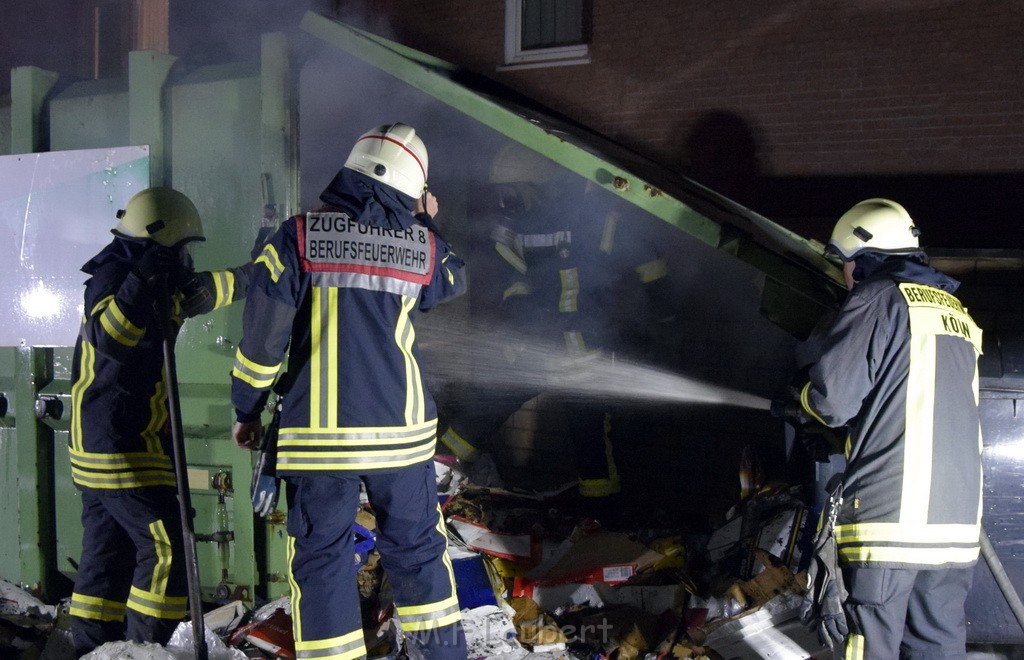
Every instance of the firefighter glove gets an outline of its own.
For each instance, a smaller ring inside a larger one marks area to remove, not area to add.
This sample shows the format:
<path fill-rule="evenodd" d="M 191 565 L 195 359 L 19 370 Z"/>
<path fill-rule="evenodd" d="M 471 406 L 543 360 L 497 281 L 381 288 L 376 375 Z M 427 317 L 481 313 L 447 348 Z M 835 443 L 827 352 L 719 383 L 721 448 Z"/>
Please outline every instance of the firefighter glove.
<path fill-rule="evenodd" d="M 259 451 L 253 473 L 253 477 L 250 490 L 252 504 L 255 513 L 261 517 L 265 517 L 276 508 L 279 492 L 278 479 L 273 473 L 273 466 L 269 464 L 274 460 L 269 451 Z"/>
<path fill-rule="evenodd" d="M 847 620 L 843 608 L 843 603 L 848 596 L 838 561 L 838 551 L 834 528 L 835 515 L 841 501 L 837 490 L 832 496 L 820 529 L 815 540 L 813 555 L 807 574 L 807 591 L 801 609 L 800 616 L 804 623 L 816 629 L 820 641 L 830 648 L 842 643 L 848 632 Z"/>
<path fill-rule="evenodd" d="M 133 267 L 133 273 L 150 286 L 154 286 L 161 277 L 170 276 L 178 265 L 177 257 L 171 249 L 155 244 L 149 246 Z"/>
<path fill-rule="evenodd" d="M 200 275 L 193 271 L 183 271 L 178 286 L 183 297 L 181 303 L 182 312 L 185 318 L 189 318 L 214 311 L 215 301 L 209 288 L 205 286 Z"/>
<path fill-rule="evenodd" d="M 792 421 L 798 424 L 803 424 L 809 421 L 809 417 L 803 408 L 800 402 L 789 395 L 781 395 L 772 399 L 770 406 L 770 413 L 774 417 Z"/>

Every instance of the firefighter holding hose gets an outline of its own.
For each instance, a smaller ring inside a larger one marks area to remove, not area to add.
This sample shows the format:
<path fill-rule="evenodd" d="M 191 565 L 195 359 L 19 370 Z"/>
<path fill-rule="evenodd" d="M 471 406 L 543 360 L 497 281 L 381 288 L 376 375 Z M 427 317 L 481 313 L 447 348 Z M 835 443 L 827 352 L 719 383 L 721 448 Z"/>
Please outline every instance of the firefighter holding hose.
<path fill-rule="evenodd" d="M 73 481 L 82 494 L 83 549 L 70 606 L 71 626 L 76 652 L 80 656 L 109 641 L 124 640 L 165 644 L 188 611 L 182 520 L 177 499 L 163 349 L 169 333 L 176 334 L 186 319 L 224 306 L 245 296 L 251 265 L 214 272 L 195 272 L 189 250 L 193 242 L 205 240 L 200 217 L 190 198 L 172 188 L 154 187 L 135 194 L 119 214 L 114 240 L 81 269 L 90 276 L 85 285 L 83 322 L 75 346 L 72 374 L 72 409 L 69 445 Z"/>
<path fill-rule="evenodd" d="M 822 621 L 822 630 L 837 642 L 846 636 L 846 658 L 964 658 L 966 642 L 964 605 L 979 554 L 982 485 L 981 434 L 978 407 L 978 358 L 982 349 L 982 331 L 954 294 L 960 283 L 930 267 L 918 241 L 919 229 L 902 205 L 887 199 L 869 199 L 856 204 L 836 222 L 826 253 L 841 260 L 849 294 L 822 345 L 822 351 L 796 401 L 776 400 L 772 411 L 780 415 L 804 414 L 830 427 L 850 425 L 846 448 L 847 465 L 840 489 L 833 493 L 834 543 L 821 545 L 811 576 L 812 613 Z M 843 576 L 828 575 L 839 563 Z M 843 582 L 848 593 L 842 608 Z"/>

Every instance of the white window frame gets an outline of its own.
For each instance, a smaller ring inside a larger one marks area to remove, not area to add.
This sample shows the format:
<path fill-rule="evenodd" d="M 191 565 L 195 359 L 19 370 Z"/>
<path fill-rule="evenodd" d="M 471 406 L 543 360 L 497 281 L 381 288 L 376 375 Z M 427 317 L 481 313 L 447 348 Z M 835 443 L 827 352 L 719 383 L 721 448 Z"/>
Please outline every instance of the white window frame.
<path fill-rule="evenodd" d="M 585 43 L 576 45 L 523 50 L 521 46 L 522 40 L 522 0 L 505 0 L 505 64 L 496 68 L 502 70 L 586 64 L 590 62 L 589 45 Z"/>

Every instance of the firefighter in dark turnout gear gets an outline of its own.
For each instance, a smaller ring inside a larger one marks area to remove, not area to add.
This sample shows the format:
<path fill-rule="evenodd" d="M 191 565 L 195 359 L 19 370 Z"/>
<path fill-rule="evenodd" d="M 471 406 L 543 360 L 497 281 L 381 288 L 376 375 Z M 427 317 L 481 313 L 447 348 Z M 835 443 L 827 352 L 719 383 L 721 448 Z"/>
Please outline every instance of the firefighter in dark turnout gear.
<path fill-rule="evenodd" d="M 233 438 L 247 448 L 260 436 L 260 416 L 288 349 L 287 392 L 281 411 L 276 472 L 286 480 L 288 547 L 296 658 L 359 658 L 365 656 L 353 550 L 353 527 L 362 481 L 379 525 L 377 541 L 407 643 L 428 658 L 466 658 L 465 640 L 435 481 L 436 407 L 423 382 L 413 322 L 414 315 L 464 291 L 463 264 L 439 235 L 432 219 L 438 203 L 426 190 L 428 161 L 425 146 L 412 127 L 396 123 L 375 128 L 359 138 L 344 165 L 320 196 L 326 207 L 288 219 L 264 248 L 245 309 L 244 330 L 232 375 L 232 398 L 237 417 Z"/>
<path fill-rule="evenodd" d="M 509 384 L 496 389 L 479 388 L 445 413 L 441 441 L 463 462 L 472 465 L 491 436 L 526 402 L 544 391 L 572 390 L 573 379 L 585 377 L 588 361 L 601 356 L 635 357 L 624 353 L 654 308 L 664 322 L 672 315 L 667 262 L 652 248 L 616 239 L 616 226 L 626 220 L 620 207 L 610 206 L 572 173 L 561 172 L 555 163 L 519 143 L 510 143 L 499 152 L 489 173 L 489 204 L 483 209 L 487 234 L 479 236 L 480 257 L 472 259 L 474 314 L 492 325 L 492 336 L 510 338 L 492 364 L 484 364 L 486 371 L 507 371 Z M 613 452 L 611 432 L 614 419 L 607 403 L 561 394 L 552 398 L 564 414 L 573 449 L 583 512 L 615 525 L 613 501 L 622 488 Z M 559 351 L 559 365 L 549 377 L 530 372 L 540 365 L 521 354 L 526 347 L 546 352 L 547 345 Z"/>
<path fill-rule="evenodd" d="M 845 605 L 850 630 L 846 643 L 846 658 L 961 658 L 965 656 L 964 604 L 979 551 L 982 479 L 977 360 L 982 348 L 982 332 L 953 293 L 960 283 L 928 266 L 918 241 L 918 231 L 906 209 L 891 200 L 873 199 L 859 203 L 838 220 L 827 249 L 844 261 L 844 276 L 851 291 L 824 341 L 821 357 L 811 368 L 800 398 L 805 412 L 830 427 L 850 425 L 846 449 L 847 465 L 835 527 L 839 558 L 849 595 Z"/>
<path fill-rule="evenodd" d="M 169 320 L 158 315 L 167 303 L 156 300 L 166 278 L 173 328 L 177 330 L 186 318 L 211 311 L 245 296 L 250 266 L 215 272 L 194 272 L 187 245 L 204 239 L 199 213 L 187 197 L 174 189 L 157 187 L 144 190 L 133 196 L 119 216 L 114 240 L 81 269 L 90 276 L 85 286 L 83 323 L 74 350 L 71 425 L 69 442 L 73 481 L 82 494 L 83 550 L 70 606 L 71 624 L 76 651 L 81 655 L 106 642 L 120 640 L 165 643 L 188 610 L 181 520 L 176 495 L 164 370 L 163 343 Z"/>

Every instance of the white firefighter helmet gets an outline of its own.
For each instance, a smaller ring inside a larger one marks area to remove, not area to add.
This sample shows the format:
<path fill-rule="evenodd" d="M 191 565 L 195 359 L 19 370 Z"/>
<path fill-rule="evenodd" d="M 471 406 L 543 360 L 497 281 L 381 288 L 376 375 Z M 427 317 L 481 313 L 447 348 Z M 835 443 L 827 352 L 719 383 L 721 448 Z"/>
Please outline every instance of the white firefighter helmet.
<path fill-rule="evenodd" d="M 825 252 L 837 255 L 844 261 L 850 261 L 863 252 L 876 252 L 888 254 L 905 254 L 919 251 L 919 231 L 910 215 L 903 206 L 891 200 L 880 198 L 874 198 L 859 202 L 839 218 L 834 228 Z"/>
<path fill-rule="evenodd" d="M 428 157 L 426 147 L 412 127 L 401 123 L 394 123 L 377 127 L 363 134 L 356 142 L 343 167 L 354 170 L 381 182 L 413 198 L 420 198 L 426 190 L 428 167 Z"/>
<path fill-rule="evenodd" d="M 175 189 L 164 187 L 151 187 L 136 193 L 128 202 L 125 209 L 117 211 L 119 222 L 112 232 L 125 238 L 140 240 L 151 240 L 162 246 L 173 248 L 190 241 L 200 241 L 205 240 L 200 216 L 195 206 L 187 196 Z"/>
<path fill-rule="evenodd" d="M 489 183 L 496 184 L 526 183 L 543 184 L 549 184 L 557 171 L 557 165 L 551 160 L 518 142 L 510 142 L 500 149 L 492 163 L 489 178 Z"/>

